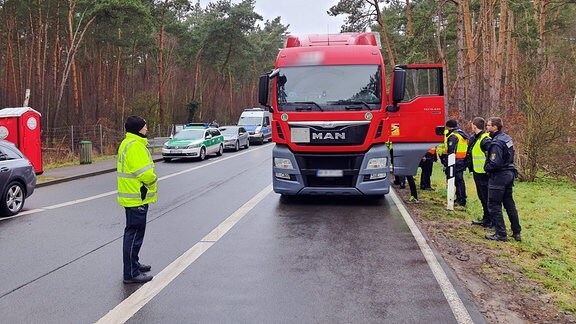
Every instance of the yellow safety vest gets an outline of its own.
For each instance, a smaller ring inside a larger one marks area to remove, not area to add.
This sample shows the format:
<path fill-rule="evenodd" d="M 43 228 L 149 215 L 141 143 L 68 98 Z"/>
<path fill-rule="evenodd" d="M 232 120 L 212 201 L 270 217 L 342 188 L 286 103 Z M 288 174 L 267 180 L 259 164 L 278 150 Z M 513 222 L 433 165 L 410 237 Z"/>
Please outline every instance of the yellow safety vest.
<path fill-rule="evenodd" d="M 154 171 L 154 163 L 147 148 L 147 139 L 128 132 L 125 138 L 120 145 L 118 150 L 117 173 L 117 181 L 118 187 L 117 200 L 120 205 L 126 207 L 134 207 L 157 202 L 157 177 Z M 147 190 L 146 196 L 142 199 L 141 188 L 143 184 Z"/>
<path fill-rule="evenodd" d="M 458 139 L 458 143 L 457 145 L 455 155 L 456 153 L 456 159 L 465 159 L 467 151 L 467 140 L 463 136 L 456 132 L 452 132 L 449 136 L 447 136 L 445 134 L 444 143 L 446 150 L 448 149 L 448 138 L 453 135 L 457 137 Z"/>
<path fill-rule="evenodd" d="M 489 136 L 488 132 L 484 132 L 477 138 L 471 151 L 473 167 L 473 171 L 476 173 L 486 173 L 484 167 L 486 160 L 487 152 L 482 151 L 480 143 L 481 144 L 482 140 Z"/>

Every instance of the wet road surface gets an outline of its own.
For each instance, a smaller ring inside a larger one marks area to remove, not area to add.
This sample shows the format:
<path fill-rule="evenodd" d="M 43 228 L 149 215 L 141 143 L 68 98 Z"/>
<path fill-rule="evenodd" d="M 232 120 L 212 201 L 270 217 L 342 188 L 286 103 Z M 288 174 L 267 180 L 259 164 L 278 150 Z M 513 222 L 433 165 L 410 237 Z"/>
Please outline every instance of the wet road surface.
<path fill-rule="evenodd" d="M 115 174 L 110 174 L 39 188 L 26 204 L 27 212 L 21 217 L 0 221 L 0 323 L 40 322 L 45 323 L 91 323 L 95 322 L 164 323 L 454 323 L 471 319 L 479 323 L 484 321 L 455 280 L 448 274 L 464 307 L 464 318 L 450 304 L 406 221 L 390 195 L 379 201 L 333 198 L 285 200 L 270 190 L 272 143 L 201 162 L 176 161 L 171 163 L 157 163 L 159 181 L 159 202 L 151 206 L 146 235 L 140 256 L 143 263 L 150 263 L 156 279 L 145 285 L 122 285 L 122 235 L 124 224 L 124 212 L 115 202 Z"/>

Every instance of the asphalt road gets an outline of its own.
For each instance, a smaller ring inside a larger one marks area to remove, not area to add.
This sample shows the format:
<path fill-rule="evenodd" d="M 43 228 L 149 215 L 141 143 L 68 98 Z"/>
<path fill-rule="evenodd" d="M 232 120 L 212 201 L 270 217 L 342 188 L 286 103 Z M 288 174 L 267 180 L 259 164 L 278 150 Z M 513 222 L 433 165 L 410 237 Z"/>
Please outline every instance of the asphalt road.
<path fill-rule="evenodd" d="M 271 190 L 271 143 L 200 162 L 190 161 L 158 162 L 156 170 L 160 177 L 158 203 L 151 206 L 146 236 L 140 256 L 143 263 L 151 264 L 154 280 L 144 285 L 126 285 L 122 283 L 122 240 L 124 213 L 115 200 L 116 181 L 114 172 L 39 188 L 26 203 L 26 211 L 19 217 L 0 220 L 0 323 L 330 323 L 483 323 L 484 319 L 438 256 L 428 245 L 394 193 L 379 201 L 333 198 L 285 200 Z"/>

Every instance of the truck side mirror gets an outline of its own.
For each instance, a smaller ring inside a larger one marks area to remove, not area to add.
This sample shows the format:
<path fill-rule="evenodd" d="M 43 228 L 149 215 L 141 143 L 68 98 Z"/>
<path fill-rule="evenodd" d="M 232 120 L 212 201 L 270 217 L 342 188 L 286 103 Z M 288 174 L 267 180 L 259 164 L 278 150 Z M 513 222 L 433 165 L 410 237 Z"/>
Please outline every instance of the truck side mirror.
<path fill-rule="evenodd" d="M 268 74 L 266 74 L 259 77 L 259 103 L 264 106 L 268 107 L 268 103 L 269 85 L 270 78 L 269 78 Z"/>
<path fill-rule="evenodd" d="M 394 70 L 393 75 L 394 80 L 393 89 L 393 104 L 395 105 L 403 100 L 405 95 L 406 81 L 406 71 L 402 69 L 396 69 Z"/>
<path fill-rule="evenodd" d="M 392 101 L 392 105 L 388 105 L 385 110 L 388 112 L 395 112 L 399 111 L 398 103 L 404 99 L 406 86 L 405 84 L 406 80 L 406 71 L 400 68 L 396 68 L 393 72 L 393 85 L 392 94 L 393 96 Z"/>

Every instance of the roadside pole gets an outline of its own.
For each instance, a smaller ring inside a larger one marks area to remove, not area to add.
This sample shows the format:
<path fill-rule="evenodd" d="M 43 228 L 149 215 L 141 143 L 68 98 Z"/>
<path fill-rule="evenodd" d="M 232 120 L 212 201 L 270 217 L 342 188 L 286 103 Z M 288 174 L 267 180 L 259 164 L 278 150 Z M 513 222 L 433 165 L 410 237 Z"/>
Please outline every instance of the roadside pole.
<path fill-rule="evenodd" d="M 447 210 L 454 210 L 454 206 L 455 184 L 455 164 L 456 158 L 454 153 L 448 155 L 447 172 L 446 171 L 447 177 Z"/>

